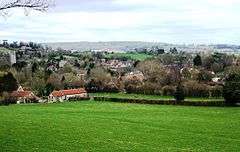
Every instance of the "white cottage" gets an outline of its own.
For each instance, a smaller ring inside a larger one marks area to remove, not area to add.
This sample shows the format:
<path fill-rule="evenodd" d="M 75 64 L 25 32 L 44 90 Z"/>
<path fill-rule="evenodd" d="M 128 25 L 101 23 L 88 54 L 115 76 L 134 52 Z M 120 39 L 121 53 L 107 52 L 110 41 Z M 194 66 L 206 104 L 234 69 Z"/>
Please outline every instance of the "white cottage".
<path fill-rule="evenodd" d="M 72 98 L 88 98 L 88 94 L 86 90 L 83 88 L 79 88 L 81 89 L 74 89 L 66 90 L 54 91 L 49 95 L 48 99 L 50 102 L 54 102 L 58 101 L 63 102 L 64 100 L 68 100 Z"/>

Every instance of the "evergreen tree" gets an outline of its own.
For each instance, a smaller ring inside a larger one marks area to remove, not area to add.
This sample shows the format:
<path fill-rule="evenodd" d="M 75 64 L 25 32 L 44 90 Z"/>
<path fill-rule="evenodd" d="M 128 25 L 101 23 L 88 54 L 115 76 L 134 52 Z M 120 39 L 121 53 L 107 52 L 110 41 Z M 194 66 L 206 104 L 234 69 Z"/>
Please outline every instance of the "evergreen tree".
<path fill-rule="evenodd" d="M 32 73 L 35 73 L 38 69 L 38 65 L 35 61 L 32 66 Z"/>
<path fill-rule="evenodd" d="M 200 55 L 198 54 L 193 60 L 194 65 L 197 66 L 201 66 L 202 64 L 202 60 Z"/>
<path fill-rule="evenodd" d="M 184 89 L 182 85 L 180 84 L 182 83 L 179 83 L 176 89 L 176 91 L 174 95 L 175 98 L 177 102 L 179 102 L 184 101 L 185 97 L 184 96 Z"/>
<path fill-rule="evenodd" d="M 178 54 L 178 50 L 174 47 L 175 48 L 170 48 L 170 51 L 168 51 L 172 54 Z"/>
<path fill-rule="evenodd" d="M 2 77 L 0 77 L 0 93 L 5 92 L 9 92 L 16 91 L 18 87 L 18 85 L 17 81 L 14 77 L 12 73 L 9 72 Z"/>
<path fill-rule="evenodd" d="M 50 83 L 48 83 L 45 87 L 44 95 L 47 96 L 49 96 L 52 92 L 54 90 L 54 86 Z"/>
<path fill-rule="evenodd" d="M 231 74 L 226 78 L 223 90 L 223 95 L 227 104 L 231 104 L 238 103 L 240 102 L 240 73 L 233 73 Z"/>

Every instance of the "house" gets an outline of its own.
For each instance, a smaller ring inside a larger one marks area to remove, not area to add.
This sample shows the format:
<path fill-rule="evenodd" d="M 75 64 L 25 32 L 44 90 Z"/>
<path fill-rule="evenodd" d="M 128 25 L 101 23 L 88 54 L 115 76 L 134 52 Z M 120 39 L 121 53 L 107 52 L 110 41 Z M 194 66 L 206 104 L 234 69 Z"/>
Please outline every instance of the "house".
<path fill-rule="evenodd" d="M 0 65 L 10 65 L 10 66 L 16 63 L 16 52 L 11 50 L 5 49 L 7 48 L 1 48 L 0 46 Z"/>
<path fill-rule="evenodd" d="M 74 89 L 66 90 L 54 91 L 49 95 L 48 100 L 48 101 L 53 102 L 59 101 L 62 102 L 66 100 L 73 99 L 74 97 L 74 99 L 78 98 L 76 99 L 81 99 L 88 98 L 88 94 L 86 90 L 83 88 L 79 88 L 81 89 Z"/>
<path fill-rule="evenodd" d="M 17 100 L 17 104 L 26 103 L 31 103 L 36 102 L 40 99 L 35 95 L 34 94 L 34 93 L 30 91 L 24 91 L 24 89 L 20 86 L 17 91 L 15 91 L 11 93 L 11 97 L 16 99 Z"/>
<path fill-rule="evenodd" d="M 59 63 L 59 67 L 62 68 L 67 64 L 67 61 L 63 60 L 62 59 Z"/>

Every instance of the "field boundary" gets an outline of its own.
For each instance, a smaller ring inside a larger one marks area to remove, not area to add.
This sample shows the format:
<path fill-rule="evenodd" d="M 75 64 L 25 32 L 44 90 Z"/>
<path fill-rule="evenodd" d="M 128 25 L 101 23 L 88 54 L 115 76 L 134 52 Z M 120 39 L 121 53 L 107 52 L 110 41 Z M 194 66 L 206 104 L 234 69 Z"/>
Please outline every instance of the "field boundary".
<path fill-rule="evenodd" d="M 107 102 L 114 102 L 129 103 L 146 104 L 151 104 L 168 105 L 174 105 L 191 106 L 207 106 L 218 107 L 222 107 L 227 106 L 225 102 L 226 101 L 213 101 L 209 102 L 203 101 L 186 101 L 178 102 L 175 100 L 155 100 L 137 99 L 132 99 L 120 98 L 102 97 L 94 97 L 92 98 L 96 101 Z"/>

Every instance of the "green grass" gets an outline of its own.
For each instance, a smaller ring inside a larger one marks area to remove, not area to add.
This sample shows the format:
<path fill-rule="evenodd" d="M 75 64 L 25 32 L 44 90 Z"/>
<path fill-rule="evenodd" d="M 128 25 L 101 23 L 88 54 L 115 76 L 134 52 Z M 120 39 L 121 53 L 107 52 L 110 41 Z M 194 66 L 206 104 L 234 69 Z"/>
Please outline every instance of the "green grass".
<path fill-rule="evenodd" d="M 135 94 L 116 93 L 91 93 L 90 96 L 104 97 L 119 98 L 133 99 L 137 99 L 154 100 L 172 100 L 175 98 L 171 96 L 165 96 L 151 95 Z M 223 101 L 223 98 L 200 98 L 186 97 L 185 101 L 204 101 L 208 102 L 215 101 Z"/>
<path fill-rule="evenodd" d="M 87 102 L 74 103 L 27 105 L 14 105 L 7 107 L 0 107 L 0 151 L 8 151 L 12 152 L 21 151 L 25 152 L 32 151 L 61 151 L 65 152 L 82 151 L 102 151 L 106 152 L 115 151 L 169 151 L 173 152 L 184 151 L 195 151 L 199 152 L 212 151 L 220 152 L 229 151 L 240 151 L 240 108 L 217 108 L 195 107 L 173 106 L 144 105 L 116 103 L 105 103 L 86 101 Z"/>
<path fill-rule="evenodd" d="M 133 99 L 139 99 L 152 100 L 156 100 L 160 99 L 165 100 L 169 100 L 174 99 L 173 97 L 169 96 L 165 96 L 151 95 L 135 94 L 118 93 L 91 93 L 90 96 L 103 97 L 118 98 Z"/>
<path fill-rule="evenodd" d="M 136 60 L 144 61 L 145 60 L 149 58 L 153 58 L 153 55 L 150 55 L 142 53 L 133 53 L 129 52 L 131 53 L 121 53 L 107 54 L 106 56 L 107 58 L 118 57 L 125 57 L 129 59 Z"/>

